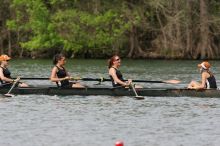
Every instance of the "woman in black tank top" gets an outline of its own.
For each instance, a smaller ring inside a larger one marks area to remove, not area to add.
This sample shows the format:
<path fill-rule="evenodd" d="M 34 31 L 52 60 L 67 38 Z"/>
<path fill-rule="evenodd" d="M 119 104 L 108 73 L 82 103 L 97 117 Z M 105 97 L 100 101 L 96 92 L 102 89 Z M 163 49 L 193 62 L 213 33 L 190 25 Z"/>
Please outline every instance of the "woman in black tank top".
<path fill-rule="evenodd" d="M 122 74 L 119 70 L 119 68 L 121 64 L 121 60 L 119 56 L 116 55 L 112 57 L 111 58 L 108 62 L 110 64 L 108 65 L 109 71 L 109 75 L 111 79 L 112 83 L 113 88 L 114 87 L 121 86 L 131 86 L 129 85 L 133 82 L 132 81 L 131 79 L 128 79 L 128 81 L 124 81 L 123 75 Z M 143 88 L 140 86 L 136 85 L 135 88 Z"/>
<path fill-rule="evenodd" d="M 201 83 L 195 81 L 191 81 L 191 82 L 188 86 L 189 89 L 216 89 L 217 87 L 216 80 L 214 76 L 210 70 L 211 65 L 210 64 L 209 62 L 205 61 L 200 64 L 198 64 L 199 69 L 200 67 L 201 76 L 202 74 L 202 79 Z"/>
<path fill-rule="evenodd" d="M 65 63 L 66 63 L 66 59 L 64 55 L 60 54 L 58 54 L 54 56 L 53 63 L 55 65 L 52 70 L 51 74 L 50 79 L 52 82 L 56 82 L 58 84 L 59 81 L 60 83 L 62 88 L 83 88 L 84 86 L 77 82 L 70 82 L 69 80 L 71 79 L 70 75 L 64 67 Z"/>
<path fill-rule="evenodd" d="M 1 55 L 0 58 L 0 78 L 1 86 L 4 87 L 11 87 L 13 83 L 14 82 L 17 80 L 13 80 L 11 77 L 11 73 L 8 68 L 7 68 L 9 64 L 9 60 L 12 58 L 7 55 Z M 26 83 L 20 82 L 17 85 L 17 86 L 22 87 L 28 87 L 28 85 Z"/>

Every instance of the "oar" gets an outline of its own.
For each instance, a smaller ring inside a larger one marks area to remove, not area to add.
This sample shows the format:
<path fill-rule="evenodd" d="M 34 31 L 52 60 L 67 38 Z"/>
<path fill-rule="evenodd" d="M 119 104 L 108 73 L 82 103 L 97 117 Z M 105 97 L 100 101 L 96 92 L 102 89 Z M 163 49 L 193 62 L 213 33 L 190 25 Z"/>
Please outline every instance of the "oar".
<path fill-rule="evenodd" d="M 32 77 L 21 77 L 20 80 L 50 80 L 50 78 L 44 78 L 34 77 L 30 78 Z M 17 78 L 12 78 L 15 79 Z"/>
<path fill-rule="evenodd" d="M 84 78 L 74 77 L 70 77 L 71 80 L 76 80 L 91 81 L 103 81 L 101 80 L 106 81 L 112 81 L 109 79 L 99 78 L 95 79 L 97 78 Z M 36 77 L 22 77 L 19 79 L 24 80 L 50 80 L 50 78 L 46 78 L 42 77 L 44 78 Z M 17 78 L 12 78 L 15 79 Z"/>
<path fill-rule="evenodd" d="M 102 82 L 107 81 L 111 81 L 111 79 L 97 78 L 83 78 L 75 77 L 71 77 L 70 80 L 75 80 L 90 81 L 98 81 Z M 22 77 L 19 79 L 24 80 L 50 80 L 50 78 L 46 78 L 32 77 Z M 15 79 L 17 78 L 12 78 Z"/>
<path fill-rule="evenodd" d="M 166 83 L 173 84 L 177 84 L 181 82 L 180 80 L 172 80 L 158 81 L 144 80 L 132 80 L 132 82 L 137 82 L 150 83 Z"/>
<path fill-rule="evenodd" d="M 142 96 L 139 96 L 136 91 L 136 89 L 135 89 L 133 84 L 130 84 L 130 86 L 131 86 L 134 93 L 135 93 L 135 97 L 133 98 L 140 99 L 146 99 Z"/>
<path fill-rule="evenodd" d="M 14 95 L 10 94 L 10 93 L 15 86 L 18 82 L 20 79 L 20 77 L 18 77 L 14 83 L 13 81 L 13 84 L 9 90 L 6 94 L 3 95 L 7 97 L 12 97 Z"/>
<path fill-rule="evenodd" d="M 172 80 L 158 81 L 144 80 L 132 80 L 132 82 L 138 82 L 153 83 L 166 83 L 173 84 L 177 84 L 181 82 L 180 80 Z M 101 78 L 73 78 L 71 79 L 76 80 L 91 81 L 97 81 L 102 82 L 107 81 L 111 81 L 111 79 Z M 123 81 L 127 81 L 129 80 L 125 80 Z"/>
<path fill-rule="evenodd" d="M 181 82 L 180 80 L 171 80 L 159 81 L 143 80 L 132 80 L 132 82 L 136 82 L 151 83 L 166 83 L 173 84 L 177 84 Z M 77 78 L 72 77 L 71 80 L 75 80 L 90 81 L 99 81 L 97 82 L 111 81 L 111 79 L 101 78 L 83 78 L 75 77 Z M 31 78 L 27 77 L 23 77 L 23 78 L 20 79 L 23 80 L 51 80 L 48 78 L 41 78 L 35 77 Z M 128 80 L 123 80 L 126 81 Z"/>
<path fill-rule="evenodd" d="M 172 80 L 158 81 L 144 80 L 132 80 L 132 82 L 136 82 L 151 83 L 166 83 L 173 84 L 177 84 L 181 82 L 180 80 Z M 77 80 L 90 81 L 97 81 L 102 82 L 107 81 L 111 81 L 111 79 L 101 78 L 80 78 Z M 125 80 L 123 81 L 127 81 L 129 80 Z"/>

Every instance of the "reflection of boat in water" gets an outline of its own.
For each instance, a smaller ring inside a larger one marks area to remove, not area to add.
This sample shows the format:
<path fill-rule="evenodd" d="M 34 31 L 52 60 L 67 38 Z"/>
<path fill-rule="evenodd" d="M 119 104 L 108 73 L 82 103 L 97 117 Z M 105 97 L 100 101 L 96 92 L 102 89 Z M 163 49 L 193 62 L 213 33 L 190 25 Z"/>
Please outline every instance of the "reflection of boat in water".
<path fill-rule="evenodd" d="M 11 93 L 17 95 L 31 94 L 46 95 L 80 95 L 84 96 L 91 95 L 99 95 L 118 96 L 135 96 L 135 95 L 132 89 L 126 88 L 116 88 L 101 86 L 103 87 L 97 87 L 77 88 L 62 88 L 46 86 L 47 87 L 36 87 L 18 88 L 14 88 Z M 216 89 L 193 90 L 189 89 L 174 89 L 154 88 L 142 88 L 140 89 L 136 89 L 138 95 L 142 96 L 163 97 L 180 97 L 184 96 L 193 97 L 220 97 L 220 90 Z M 9 88 L 0 88 L 0 94 L 4 94 L 8 92 Z"/>

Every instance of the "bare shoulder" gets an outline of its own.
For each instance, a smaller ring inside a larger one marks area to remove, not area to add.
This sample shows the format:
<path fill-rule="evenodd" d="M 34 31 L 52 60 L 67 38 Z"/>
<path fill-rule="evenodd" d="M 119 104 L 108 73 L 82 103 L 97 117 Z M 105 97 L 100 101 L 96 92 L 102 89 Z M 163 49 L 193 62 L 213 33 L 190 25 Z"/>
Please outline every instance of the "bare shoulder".
<path fill-rule="evenodd" d="M 202 74 L 202 78 L 203 77 L 207 78 L 211 76 L 210 75 L 208 72 L 203 72 Z"/>
<path fill-rule="evenodd" d="M 52 72 L 57 72 L 58 68 L 57 70 L 57 67 L 54 66 L 52 69 Z"/>
<path fill-rule="evenodd" d="M 115 73 L 115 69 L 114 68 L 110 68 L 109 71 L 109 73 Z"/>
<path fill-rule="evenodd" d="M 3 69 L 4 68 L 0 67 L 0 72 L 3 73 Z"/>

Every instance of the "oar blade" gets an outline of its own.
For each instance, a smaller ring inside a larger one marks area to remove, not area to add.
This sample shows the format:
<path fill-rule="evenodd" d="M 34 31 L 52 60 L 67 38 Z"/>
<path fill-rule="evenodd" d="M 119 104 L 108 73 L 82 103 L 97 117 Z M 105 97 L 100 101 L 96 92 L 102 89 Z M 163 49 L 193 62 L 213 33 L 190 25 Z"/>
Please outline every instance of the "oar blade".
<path fill-rule="evenodd" d="M 135 94 L 134 98 L 136 99 L 140 99 L 138 100 L 143 99 L 145 98 L 143 96 L 139 96 L 137 93 L 135 88 L 133 84 L 130 84 L 130 86 Z"/>
<path fill-rule="evenodd" d="M 167 80 L 162 82 L 164 82 L 164 83 L 177 84 L 181 82 L 180 80 Z"/>
<path fill-rule="evenodd" d="M 144 96 L 135 96 L 134 98 L 138 100 L 142 100 L 145 99 Z"/>
<path fill-rule="evenodd" d="M 14 95 L 9 93 L 4 94 L 5 97 L 14 97 Z"/>

